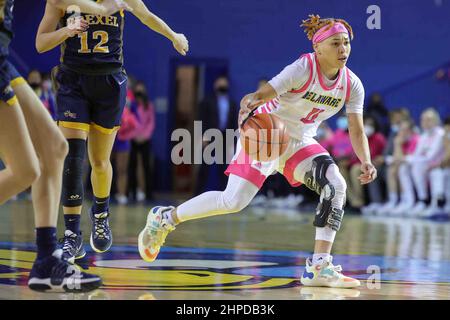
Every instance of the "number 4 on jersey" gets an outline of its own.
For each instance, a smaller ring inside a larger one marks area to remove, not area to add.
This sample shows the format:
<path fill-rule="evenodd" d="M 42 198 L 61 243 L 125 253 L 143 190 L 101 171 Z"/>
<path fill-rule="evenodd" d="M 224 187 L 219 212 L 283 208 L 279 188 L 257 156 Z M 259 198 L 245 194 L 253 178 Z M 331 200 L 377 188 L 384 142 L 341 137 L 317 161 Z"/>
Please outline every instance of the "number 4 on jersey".
<path fill-rule="evenodd" d="M 321 113 L 325 111 L 324 109 L 313 108 L 313 110 L 305 117 L 300 119 L 300 121 L 306 124 L 309 124 L 314 123 L 317 118 L 320 114 Z"/>

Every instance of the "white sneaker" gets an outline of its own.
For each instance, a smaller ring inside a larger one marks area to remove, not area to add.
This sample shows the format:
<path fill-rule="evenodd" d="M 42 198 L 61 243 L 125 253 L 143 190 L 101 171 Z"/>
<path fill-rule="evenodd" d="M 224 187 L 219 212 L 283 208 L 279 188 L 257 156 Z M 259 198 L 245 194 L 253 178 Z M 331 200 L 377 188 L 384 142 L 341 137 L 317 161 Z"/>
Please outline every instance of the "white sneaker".
<path fill-rule="evenodd" d="M 305 198 L 301 195 L 297 195 L 291 194 L 284 198 L 285 207 L 290 208 L 296 208 L 304 199 Z"/>
<path fill-rule="evenodd" d="M 422 215 L 427 208 L 426 204 L 424 202 L 420 201 L 418 201 L 410 211 L 409 215 L 415 217 L 417 217 L 422 216 Z"/>
<path fill-rule="evenodd" d="M 418 214 L 418 216 L 424 218 L 428 218 L 441 211 L 442 211 L 440 208 L 435 205 L 431 205 L 427 207 L 422 211 Z"/>
<path fill-rule="evenodd" d="M 392 210 L 396 207 L 396 202 L 386 202 L 374 210 L 375 212 L 373 213 L 379 216 L 384 216 L 389 215 Z"/>
<path fill-rule="evenodd" d="M 301 278 L 301 283 L 305 286 L 322 287 L 345 288 L 352 288 L 360 286 L 360 281 L 356 279 L 346 276 L 342 274 L 342 268 L 340 265 L 334 266 L 332 263 L 332 256 L 328 260 L 319 265 L 313 265 L 310 258 L 307 259 L 306 262 L 305 270 Z"/>
<path fill-rule="evenodd" d="M 254 197 L 250 204 L 252 206 L 261 206 L 266 204 L 267 202 L 267 198 L 266 196 L 261 194 Z"/>
<path fill-rule="evenodd" d="M 392 216 L 400 216 L 404 215 L 405 216 L 409 216 L 410 214 L 410 210 L 414 207 L 414 203 L 412 202 L 400 202 L 399 204 L 392 209 L 389 213 Z"/>
<path fill-rule="evenodd" d="M 142 259 L 148 262 L 154 261 L 159 253 L 161 247 L 164 243 L 167 236 L 171 231 L 175 230 L 175 227 L 167 221 L 164 217 L 164 212 L 173 210 L 175 208 L 173 206 L 165 207 L 161 206 L 157 206 L 152 208 L 149 212 L 147 218 L 146 225 L 140 233 L 138 237 L 138 248 L 140 255 Z"/>
<path fill-rule="evenodd" d="M 380 203 L 372 203 L 367 206 L 362 207 L 361 210 L 362 214 L 365 215 L 371 215 L 376 214 L 377 210 L 383 205 Z"/>
<path fill-rule="evenodd" d="M 139 202 L 143 202 L 145 200 L 146 196 L 144 192 L 140 190 L 138 190 L 136 194 L 136 201 Z"/>
<path fill-rule="evenodd" d="M 124 205 L 128 204 L 128 200 L 127 196 L 118 194 L 116 194 L 115 197 L 116 200 L 119 205 Z"/>

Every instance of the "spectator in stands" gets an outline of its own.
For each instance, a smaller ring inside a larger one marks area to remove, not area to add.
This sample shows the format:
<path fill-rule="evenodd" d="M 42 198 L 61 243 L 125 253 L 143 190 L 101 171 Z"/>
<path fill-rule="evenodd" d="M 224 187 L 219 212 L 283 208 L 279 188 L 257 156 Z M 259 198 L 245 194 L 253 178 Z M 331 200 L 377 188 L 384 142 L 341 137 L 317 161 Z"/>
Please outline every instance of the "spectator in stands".
<path fill-rule="evenodd" d="M 115 195 L 114 197 L 118 204 L 125 205 L 128 203 L 127 187 L 128 179 L 128 165 L 131 146 L 131 139 L 134 138 L 135 131 L 138 126 L 137 110 L 136 109 L 135 103 L 132 103 L 132 98 L 129 91 L 127 95 L 127 100 L 121 120 L 121 125 L 116 137 L 111 156 L 111 161 L 114 165 L 115 169 L 114 182 Z"/>
<path fill-rule="evenodd" d="M 398 108 L 390 111 L 389 114 L 389 132 L 386 145 L 382 155 L 378 156 L 376 160 L 376 165 L 379 175 L 378 182 L 376 183 L 383 184 L 387 184 L 387 180 L 390 178 L 387 174 L 387 168 L 390 164 L 394 151 L 394 140 L 397 135 L 399 131 L 399 127 L 400 123 L 404 120 L 409 120 L 410 118 L 409 110 L 406 108 Z M 384 197 L 380 203 L 373 203 L 368 206 L 364 207 L 363 212 L 365 214 L 372 214 L 377 213 L 377 210 L 383 206 Z M 393 194 L 388 192 L 388 197 L 396 196 L 394 197 L 396 198 L 391 200 L 395 203 L 397 203 L 398 199 L 397 193 Z"/>
<path fill-rule="evenodd" d="M 422 217 L 428 217 L 443 212 L 450 214 L 450 116 L 445 120 L 444 125 L 443 150 L 441 159 L 431 166 L 430 177 L 431 205 L 423 212 Z M 443 207 L 445 203 L 445 209 Z"/>
<path fill-rule="evenodd" d="M 155 111 L 152 102 L 150 101 L 147 89 L 144 83 L 140 81 L 135 84 L 133 92 L 137 107 L 137 112 L 139 120 L 138 125 L 135 131 L 135 135 L 131 142 L 131 150 L 129 168 L 129 193 L 133 200 L 140 202 L 145 200 L 149 202 L 152 198 L 151 192 L 152 188 L 151 179 L 151 141 L 155 126 Z"/>
<path fill-rule="evenodd" d="M 416 148 L 419 136 L 416 132 L 415 124 L 412 119 L 403 119 L 398 126 L 398 130 L 392 143 L 393 144 L 392 148 L 393 150 L 391 155 L 385 157 L 386 169 L 386 179 L 388 194 L 388 201 L 381 205 L 372 208 L 372 212 L 381 215 L 389 214 L 396 206 L 399 200 L 399 195 L 400 191 L 399 184 L 399 168 L 406 160 L 406 156 L 413 154 Z M 409 194 L 406 198 L 410 197 Z"/>
<path fill-rule="evenodd" d="M 38 70 L 34 69 L 28 74 L 27 81 L 30 86 L 36 94 L 40 99 L 46 108 L 49 112 L 53 119 L 55 119 L 56 106 L 55 102 L 55 98 L 47 79 L 44 80 L 42 74 Z"/>
<path fill-rule="evenodd" d="M 406 162 L 401 165 L 399 169 L 399 177 L 401 188 L 401 200 L 395 209 L 392 210 L 392 214 L 404 214 L 412 216 L 417 216 L 423 213 L 427 207 L 427 202 L 429 199 L 428 187 L 429 179 L 429 169 L 436 164 L 436 160 L 442 156 L 443 150 L 443 141 L 444 131 L 440 124 L 440 116 L 434 108 L 427 108 L 421 115 L 421 125 L 422 131 L 416 148 L 414 153 L 406 157 Z M 417 199 L 414 198 L 414 192 L 413 187 L 416 191 L 417 195 Z"/>
<path fill-rule="evenodd" d="M 378 169 L 383 152 L 386 145 L 386 139 L 380 129 L 380 127 L 375 117 L 371 116 L 364 116 L 364 128 L 368 141 L 371 158 L 374 164 Z M 364 187 L 359 180 L 361 163 L 353 152 L 349 165 L 350 179 L 347 183 L 348 189 L 350 190 L 352 202 L 352 206 L 358 209 L 361 209 L 365 202 L 364 197 Z M 378 179 L 368 186 L 370 202 L 381 203 L 382 201 L 382 187 Z"/>
<path fill-rule="evenodd" d="M 238 106 L 236 102 L 230 94 L 230 86 L 228 76 L 222 75 L 215 79 L 214 84 L 214 94 L 205 98 L 199 105 L 199 111 L 198 120 L 202 121 L 202 125 L 203 131 L 214 128 L 220 130 L 225 138 L 226 129 L 237 129 Z M 227 141 L 223 140 L 223 149 L 222 159 L 215 155 L 215 163 L 210 165 L 202 163 L 199 172 L 199 179 L 196 193 L 201 193 L 210 189 L 224 189 L 227 182 L 227 176 L 223 174 L 227 167 L 226 158 L 227 150 L 230 149 L 234 150 L 234 141 Z M 204 148 L 210 141 L 204 140 Z"/>

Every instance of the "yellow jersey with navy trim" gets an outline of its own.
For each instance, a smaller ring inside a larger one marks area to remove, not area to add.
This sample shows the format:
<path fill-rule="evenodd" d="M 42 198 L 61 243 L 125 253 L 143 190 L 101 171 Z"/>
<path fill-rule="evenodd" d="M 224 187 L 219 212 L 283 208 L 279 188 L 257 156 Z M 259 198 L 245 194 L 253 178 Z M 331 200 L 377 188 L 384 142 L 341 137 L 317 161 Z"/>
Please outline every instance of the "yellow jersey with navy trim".
<path fill-rule="evenodd" d="M 64 41 L 61 45 L 61 55 L 60 62 L 66 67 L 74 71 L 85 74 L 111 74 L 120 71 L 123 65 L 123 41 L 124 13 L 121 11 L 109 16 L 103 16 L 80 13 L 88 23 L 89 27 L 86 31 Z M 70 23 L 70 19 L 74 19 L 77 14 L 70 14 L 66 13 L 60 21 L 60 27 L 63 27 Z"/>

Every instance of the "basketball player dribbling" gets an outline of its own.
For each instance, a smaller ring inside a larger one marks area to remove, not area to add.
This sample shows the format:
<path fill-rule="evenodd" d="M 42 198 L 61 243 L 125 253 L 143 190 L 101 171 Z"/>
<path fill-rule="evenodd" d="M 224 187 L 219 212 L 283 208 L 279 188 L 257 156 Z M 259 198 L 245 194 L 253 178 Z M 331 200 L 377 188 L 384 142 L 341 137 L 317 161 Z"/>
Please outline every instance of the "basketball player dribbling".
<path fill-rule="evenodd" d="M 0 156 L 7 168 L 0 171 L 0 204 L 6 202 L 9 198 L 31 186 L 36 230 L 37 255 L 29 275 L 28 285 L 31 289 L 39 291 L 58 291 L 81 292 L 88 291 L 98 288 L 102 282 L 99 276 L 84 273 L 74 266 L 70 265 L 62 255 L 62 250 L 57 249 L 56 229 L 64 159 L 68 150 L 67 143 L 38 97 L 15 68 L 8 60 L 10 43 L 13 37 L 12 27 L 14 0 L 0 0 Z M 101 5 L 88 0 L 48 0 L 58 7 L 64 7 L 70 4 L 77 4 L 93 14 L 112 13 L 128 7 L 117 0 L 106 0 Z"/>
<path fill-rule="evenodd" d="M 240 126 L 252 110 L 256 113 L 270 113 L 279 117 L 286 124 L 290 139 L 286 151 L 276 160 L 268 162 L 250 161 L 237 142 L 237 150 L 225 173 L 230 176 L 225 191 L 213 191 L 204 193 L 182 204 L 176 208 L 158 206 L 151 209 L 148 215 L 146 225 L 139 235 L 138 249 L 142 258 L 147 261 L 155 260 L 166 237 L 179 223 L 201 218 L 240 211 L 247 206 L 264 183 L 265 179 L 275 171 L 281 172 L 293 186 L 298 186 L 302 183 L 320 195 L 320 202 L 317 208 L 313 225 L 316 229 L 314 255 L 306 260 L 306 267 L 300 282 L 306 286 L 322 286 L 342 288 L 351 288 L 361 285 L 358 280 L 343 275 L 341 266 L 332 264 L 331 249 L 337 232 L 340 228 L 344 213 L 346 183 L 328 152 L 313 138 L 320 123 L 338 113 L 345 105 L 353 148 L 361 163 L 361 174 L 359 178 L 362 184 L 370 183 L 376 178 L 377 172 L 371 161 L 367 138 L 364 132 L 363 115 L 364 88 L 359 78 L 345 66 L 351 52 L 350 41 L 353 37 L 352 28 L 345 20 L 330 18 L 322 19 L 316 15 L 311 15 L 302 24 L 308 37 L 312 42 L 314 53 L 305 54 L 288 66 L 279 74 L 255 92 L 247 95 L 242 99 L 239 120 Z"/>

